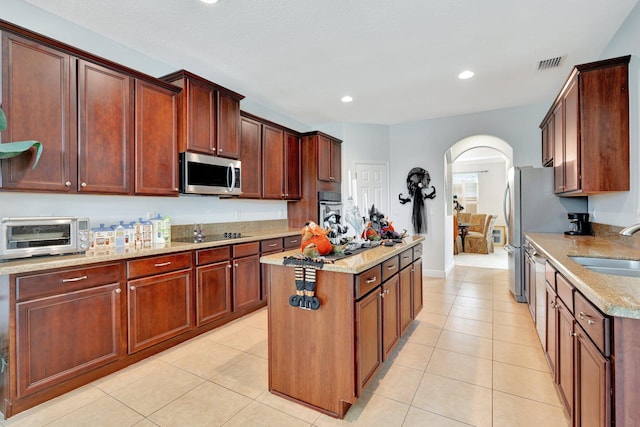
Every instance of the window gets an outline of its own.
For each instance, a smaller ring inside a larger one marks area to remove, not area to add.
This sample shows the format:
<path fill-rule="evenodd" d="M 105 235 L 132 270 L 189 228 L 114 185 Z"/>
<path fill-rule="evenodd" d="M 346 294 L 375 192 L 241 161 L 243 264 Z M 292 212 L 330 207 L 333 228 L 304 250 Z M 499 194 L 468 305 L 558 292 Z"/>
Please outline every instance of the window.
<path fill-rule="evenodd" d="M 453 173 L 453 194 L 456 195 L 459 203 L 464 208 L 464 212 L 471 213 L 478 213 L 478 172 L 467 172 L 465 173 Z"/>

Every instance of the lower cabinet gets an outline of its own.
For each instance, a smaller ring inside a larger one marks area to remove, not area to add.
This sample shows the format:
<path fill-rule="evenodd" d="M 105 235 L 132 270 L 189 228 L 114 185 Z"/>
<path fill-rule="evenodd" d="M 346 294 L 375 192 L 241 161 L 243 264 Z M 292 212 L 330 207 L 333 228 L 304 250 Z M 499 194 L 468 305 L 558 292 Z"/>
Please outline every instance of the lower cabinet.
<path fill-rule="evenodd" d="M 370 291 L 365 297 L 355 302 L 356 329 L 357 345 L 356 353 L 358 360 L 358 368 L 357 395 L 360 396 L 363 390 L 375 374 L 382 363 L 382 301 L 380 295 L 380 288 L 379 286 Z"/>
<path fill-rule="evenodd" d="M 232 246 L 233 256 L 233 267 L 232 272 L 233 291 L 232 304 L 234 312 L 245 310 L 260 305 L 261 301 L 261 295 L 259 249 L 260 247 L 259 242 L 248 242 L 250 243 L 237 244 Z"/>
<path fill-rule="evenodd" d="M 204 249 L 196 251 L 196 327 L 208 323 L 223 318 L 232 312 L 231 262 L 229 245 L 225 247 Z"/>
<path fill-rule="evenodd" d="M 192 256 L 190 252 L 138 259 L 127 262 L 128 312 L 128 353 L 134 353 L 187 331 L 193 327 L 192 299 Z"/>
<path fill-rule="evenodd" d="M 122 325 L 121 268 L 119 263 L 86 268 L 68 269 L 50 273 L 22 275 L 15 278 L 16 312 L 16 333 L 15 337 L 17 386 L 15 398 L 21 398 L 65 381 L 118 359 L 123 353 Z"/>
<path fill-rule="evenodd" d="M 400 298 L 399 277 L 395 274 L 392 278 L 383 283 L 381 291 L 382 307 L 382 339 L 383 359 L 385 361 L 398 342 L 400 336 L 400 332 L 398 311 Z"/>
<path fill-rule="evenodd" d="M 553 266 L 547 263 L 547 313 L 545 351 L 560 398 L 570 417 L 572 426 L 578 427 L 593 426 L 610 426 L 612 418 L 611 410 L 614 394 L 611 377 L 612 371 L 610 319 L 601 313 L 559 273 L 555 272 Z"/>

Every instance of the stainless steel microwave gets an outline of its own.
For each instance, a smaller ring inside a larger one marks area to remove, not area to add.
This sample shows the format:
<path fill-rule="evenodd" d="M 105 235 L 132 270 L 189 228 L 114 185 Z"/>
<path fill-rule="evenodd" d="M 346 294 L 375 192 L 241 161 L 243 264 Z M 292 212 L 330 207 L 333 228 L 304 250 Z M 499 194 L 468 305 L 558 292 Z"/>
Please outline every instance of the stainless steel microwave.
<path fill-rule="evenodd" d="M 241 162 L 238 160 L 228 159 L 207 155 L 199 154 L 188 152 L 184 152 L 179 155 L 180 185 L 180 192 L 186 194 L 231 195 L 239 195 L 242 193 L 241 188 Z"/>
<path fill-rule="evenodd" d="M 84 252 L 89 249 L 90 244 L 89 231 L 89 218 L 65 217 L 14 217 L 12 218 L 3 218 L 0 223 L 0 259 L 9 259 L 22 258 L 40 255 L 54 255 Z"/>

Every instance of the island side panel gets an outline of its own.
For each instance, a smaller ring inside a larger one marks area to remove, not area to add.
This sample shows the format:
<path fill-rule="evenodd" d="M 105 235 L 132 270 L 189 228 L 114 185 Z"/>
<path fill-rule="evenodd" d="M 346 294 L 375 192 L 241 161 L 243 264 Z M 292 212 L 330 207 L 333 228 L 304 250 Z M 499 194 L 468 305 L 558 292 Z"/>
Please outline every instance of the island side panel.
<path fill-rule="evenodd" d="M 316 294 L 321 304 L 318 310 L 306 310 L 290 306 L 289 297 L 295 293 L 294 267 L 270 265 L 269 314 L 269 390 L 297 400 L 331 415 L 341 418 L 355 400 L 354 315 L 353 275 L 319 270 L 316 277 Z"/>

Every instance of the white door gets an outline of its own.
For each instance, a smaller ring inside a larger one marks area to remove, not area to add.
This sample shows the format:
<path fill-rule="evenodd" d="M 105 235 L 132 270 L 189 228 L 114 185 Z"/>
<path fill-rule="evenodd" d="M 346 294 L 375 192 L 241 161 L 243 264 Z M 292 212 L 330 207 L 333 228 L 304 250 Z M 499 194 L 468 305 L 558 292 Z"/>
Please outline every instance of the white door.
<path fill-rule="evenodd" d="M 389 214 L 388 164 L 384 163 L 380 164 L 374 163 L 356 163 L 356 175 L 358 200 L 356 201 L 362 215 L 368 218 L 368 212 L 372 204 L 382 213 L 388 216 Z"/>

